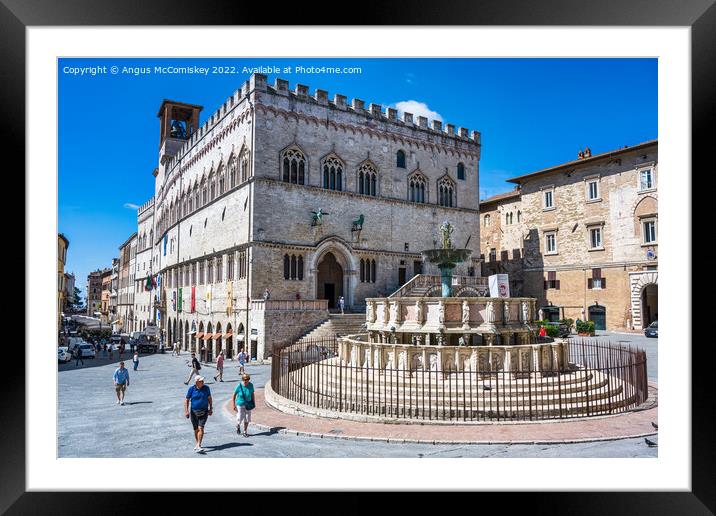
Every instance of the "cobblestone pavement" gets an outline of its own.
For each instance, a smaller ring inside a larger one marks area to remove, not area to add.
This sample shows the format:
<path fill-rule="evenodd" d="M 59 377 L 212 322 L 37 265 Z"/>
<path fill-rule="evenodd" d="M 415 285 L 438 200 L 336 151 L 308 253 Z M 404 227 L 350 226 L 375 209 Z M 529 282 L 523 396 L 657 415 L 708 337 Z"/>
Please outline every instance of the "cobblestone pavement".
<path fill-rule="evenodd" d="M 657 457 L 658 448 L 646 446 L 642 438 L 590 443 L 534 445 L 455 445 L 403 444 L 296 436 L 249 427 L 250 438 L 237 436 L 234 422 L 224 410 L 224 406 L 231 396 L 239 377 L 235 362 L 226 360 L 224 383 L 214 381 L 215 368 L 206 364 L 201 371 L 212 391 L 215 411 L 208 421 L 203 445 L 207 452 L 199 455 L 193 452 L 193 438 L 191 424 L 183 415 L 183 402 L 187 389 L 184 383 L 190 371 L 187 366 L 189 354 L 175 357 L 168 353 L 140 357 L 139 371 L 133 372 L 131 360 L 125 360 L 131 374 L 124 407 L 117 405 L 111 378 L 118 361 L 88 360 L 87 367 L 61 366 L 58 375 L 59 400 L 58 425 L 58 457 L 141 457 L 158 458 L 181 457 L 337 457 L 341 458 L 358 457 L 380 458 L 389 457 L 602 457 Z M 269 379 L 270 365 L 255 365 L 246 367 L 257 389 L 263 387 Z M 655 354 L 657 339 L 645 339 Z M 626 341 L 634 336 L 623 336 Z"/>

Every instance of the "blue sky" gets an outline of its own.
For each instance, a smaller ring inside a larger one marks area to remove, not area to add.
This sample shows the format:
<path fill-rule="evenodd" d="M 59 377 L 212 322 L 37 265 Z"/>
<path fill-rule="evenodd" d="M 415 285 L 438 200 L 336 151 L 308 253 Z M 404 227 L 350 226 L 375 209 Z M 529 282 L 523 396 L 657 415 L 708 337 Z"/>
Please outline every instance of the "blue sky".
<path fill-rule="evenodd" d="M 247 68 L 262 66 L 281 67 L 281 73 L 268 73 L 270 84 L 276 76 L 289 80 L 292 90 L 296 83 L 308 85 L 311 93 L 317 88 L 352 98 L 394 107 L 435 118 L 482 133 L 482 154 L 480 162 L 481 199 L 513 188 L 507 178 L 575 159 L 578 151 L 588 145 L 595 154 L 657 138 L 657 59 L 325 59 L 311 58 L 267 59 L 101 59 L 60 59 L 58 64 L 59 142 L 59 229 L 70 241 L 66 271 L 73 272 L 84 295 L 87 273 L 98 268 L 110 266 L 112 258 L 118 256 L 118 246 L 136 230 L 136 208 L 154 195 L 152 171 L 157 165 L 159 124 L 156 114 L 163 98 L 203 105 L 201 124 L 251 75 Z M 235 67 L 234 73 L 184 75 L 134 72 L 111 74 L 111 67 L 150 68 L 164 66 Z M 296 73 L 298 67 L 360 67 L 360 73 Z M 106 73 L 69 73 L 69 67 L 82 68 L 94 66 L 106 67 Z"/>

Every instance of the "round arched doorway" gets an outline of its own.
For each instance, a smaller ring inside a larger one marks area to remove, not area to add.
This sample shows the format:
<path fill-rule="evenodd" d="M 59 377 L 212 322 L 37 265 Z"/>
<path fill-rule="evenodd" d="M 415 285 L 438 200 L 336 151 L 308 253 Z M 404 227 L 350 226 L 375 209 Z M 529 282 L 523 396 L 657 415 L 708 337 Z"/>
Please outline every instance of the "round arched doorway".
<path fill-rule="evenodd" d="M 343 288 L 343 269 L 336 259 L 332 252 L 327 252 L 322 258 L 317 267 L 316 286 L 316 299 L 328 299 L 328 309 L 336 309 L 338 305 L 338 298 L 344 295 Z"/>
<path fill-rule="evenodd" d="M 606 330 L 606 306 L 596 304 L 588 307 L 588 320 L 594 322 L 594 329 L 604 331 Z"/>

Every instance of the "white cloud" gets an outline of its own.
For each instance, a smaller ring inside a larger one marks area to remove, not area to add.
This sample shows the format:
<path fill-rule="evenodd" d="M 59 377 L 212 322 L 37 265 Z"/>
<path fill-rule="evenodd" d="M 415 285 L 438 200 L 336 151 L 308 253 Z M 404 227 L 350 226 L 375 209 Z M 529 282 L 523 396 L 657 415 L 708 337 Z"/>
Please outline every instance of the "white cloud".
<path fill-rule="evenodd" d="M 423 116 L 431 120 L 437 120 L 442 121 L 443 117 L 437 112 L 430 109 L 426 103 L 413 100 L 399 101 L 392 106 L 399 111 L 400 115 L 405 112 L 412 113 L 416 122 L 418 116 Z"/>
<path fill-rule="evenodd" d="M 137 210 L 139 207 L 140 206 L 132 203 L 126 203 L 123 205 L 125 209 L 126 208 L 134 210 Z"/>

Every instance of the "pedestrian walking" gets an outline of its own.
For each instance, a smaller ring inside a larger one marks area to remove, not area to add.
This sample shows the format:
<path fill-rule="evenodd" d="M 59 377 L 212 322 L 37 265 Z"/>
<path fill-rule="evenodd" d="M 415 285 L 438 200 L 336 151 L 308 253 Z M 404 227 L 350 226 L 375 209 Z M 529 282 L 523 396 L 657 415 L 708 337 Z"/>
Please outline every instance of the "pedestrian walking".
<path fill-rule="evenodd" d="M 199 372 L 201 368 L 200 364 L 196 357 L 196 355 L 193 351 L 191 354 L 192 359 L 188 364 L 192 369 L 188 378 L 184 383 L 186 386 L 194 375 L 199 376 Z"/>
<path fill-rule="evenodd" d="M 233 394 L 232 403 L 234 411 L 238 413 L 236 421 L 237 427 L 237 433 L 241 435 L 241 423 L 244 423 L 243 437 L 249 437 L 248 430 L 248 426 L 251 420 L 251 415 L 252 411 L 255 407 L 254 385 L 250 382 L 250 375 L 244 374 L 240 383 L 236 387 Z"/>
<path fill-rule="evenodd" d="M 195 443 L 194 452 L 204 452 L 201 446 L 204 435 L 204 429 L 208 416 L 212 415 L 213 411 L 213 402 L 210 390 L 208 386 L 204 384 L 204 378 L 198 375 L 195 379 L 195 384 L 191 386 L 187 392 L 185 399 L 185 417 L 191 419 L 192 424 L 194 431 Z"/>
<path fill-rule="evenodd" d="M 265 301 L 269 299 L 270 299 L 270 292 L 268 288 L 266 288 L 264 292 L 263 297 Z"/>
<path fill-rule="evenodd" d="M 217 357 L 216 363 L 217 375 L 213 377 L 216 382 L 217 378 L 218 377 L 219 382 L 223 382 L 223 378 L 224 356 L 224 352 L 222 349 Z"/>
<path fill-rule="evenodd" d="M 338 302 L 341 313 L 342 314 L 344 313 L 344 309 L 345 301 L 343 296 L 340 296 Z"/>
<path fill-rule="evenodd" d="M 179 355 L 180 357 L 180 346 L 179 342 L 175 342 L 174 348 L 174 352 L 178 358 Z"/>
<path fill-rule="evenodd" d="M 133 367 L 134 371 L 136 371 L 138 367 L 139 361 L 139 357 L 138 352 L 135 352 L 133 358 Z"/>
<path fill-rule="evenodd" d="M 77 367 L 81 361 L 83 366 L 84 365 L 83 356 L 82 349 L 81 351 L 80 345 L 76 345 L 75 350 L 75 358 L 76 362 L 75 364 Z"/>
<path fill-rule="evenodd" d="M 109 359 L 111 360 L 113 357 L 113 350 L 114 346 L 111 342 L 108 346 Z"/>
<path fill-rule="evenodd" d="M 130 383 L 128 370 L 124 367 L 124 363 L 125 362 L 121 361 L 118 368 L 115 371 L 113 376 L 115 389 L 117 397 L 117 404 L 124 405 L 125 392 Z"/>
<path fill-rule="evenodd" d="M 245 353 L 243 348 L 241 348 L 239 354 L 237 358 L 239 363 L 239 374 L 244 374 L 245 372 L 244 367 L 248 357 L 249 356 Z"/>

